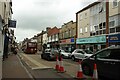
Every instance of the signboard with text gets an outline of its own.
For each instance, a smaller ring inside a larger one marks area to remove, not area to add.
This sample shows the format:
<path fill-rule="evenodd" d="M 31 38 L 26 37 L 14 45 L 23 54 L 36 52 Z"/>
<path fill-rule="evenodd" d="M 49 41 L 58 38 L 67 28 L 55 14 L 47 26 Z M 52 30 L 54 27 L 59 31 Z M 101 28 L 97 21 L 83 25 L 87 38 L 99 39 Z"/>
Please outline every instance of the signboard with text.
<path fill-rule="evenodd" d="M 9 20 L 8 26 L 14 28 L 16 28 L 16 21 L 14 20 Z"/>
<path fill-rule="evenodd" d="M 90 43 L 105 43 L 106 41 L 106 36 L 97 36 L 93 37 L 83 38 L 78 38 L 76 41 L 77 44 L 81 44 Z"/>
<path fill-rule="evenodd" d="M 116 34 L 112 35 L 109 35 L 108 38 L 108 42 L 120 42 L 120 34 Z"/>

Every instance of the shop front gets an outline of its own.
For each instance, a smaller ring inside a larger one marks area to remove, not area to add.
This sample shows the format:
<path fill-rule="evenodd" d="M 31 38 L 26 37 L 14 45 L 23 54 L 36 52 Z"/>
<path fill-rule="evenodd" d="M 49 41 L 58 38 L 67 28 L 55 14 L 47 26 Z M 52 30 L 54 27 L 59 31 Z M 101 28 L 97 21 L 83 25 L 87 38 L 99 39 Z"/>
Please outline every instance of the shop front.
<path fill-rule="evenodd" d="M 60 48 L 68 52 L 72 52 L 75 48 L 75 45 L 74 38 L 72 38 L 68 39 L 60 40 Z"/>
<path fill-rule="evenodd" d="M 105 48 L 106 44 L 106 36 L 102 35 L 104 36 L 97 36 L 85 38 L 78 38 L 76 41 L 76 45 L 77 43 L 78 48 L 87 49 L 92 50 L 90 51 L 95 51 L 99 50 L 103 48 Z"/>
<path fill-rule="evenodd" d="M 120 45 L 120 34 L 115 34 L 113 35 L 109 35 L 108 38 L 109 46 L 111 46 L 114 45 L 112 46 Z"/>

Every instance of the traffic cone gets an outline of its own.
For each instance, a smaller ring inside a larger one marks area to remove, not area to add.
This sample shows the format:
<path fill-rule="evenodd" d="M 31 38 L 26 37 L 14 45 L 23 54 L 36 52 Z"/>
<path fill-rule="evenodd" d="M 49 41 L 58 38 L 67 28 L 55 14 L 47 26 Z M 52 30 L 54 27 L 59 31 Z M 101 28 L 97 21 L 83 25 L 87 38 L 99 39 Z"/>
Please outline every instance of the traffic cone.
<path fill-rule="evenodd" d="M 56 56 L 56 64 L 55 68 L 58 72 L 59 68 L 59 63 L 58 56 Z"/>
<path fill-rule="evenodd" d="M 97 66 L 98 65 L 94 64 L 94 68 L 93 75 L 93 80 L 98 80 L 98 75 L 97 70 Z"/>
<path fill-rule="evenodd" d="M 78 64 L 79 68 L 78 66 L 77 78 L 79 78 L 83 79 L 82 67 L 81 66 L 81 61 L 79 59 Z"/>
<path fill-rule="evenodd" d="M 59 72 L 65 72 L 64 66 L 63 65 L 62 56 L 60 56 L 60 65 Z"/>

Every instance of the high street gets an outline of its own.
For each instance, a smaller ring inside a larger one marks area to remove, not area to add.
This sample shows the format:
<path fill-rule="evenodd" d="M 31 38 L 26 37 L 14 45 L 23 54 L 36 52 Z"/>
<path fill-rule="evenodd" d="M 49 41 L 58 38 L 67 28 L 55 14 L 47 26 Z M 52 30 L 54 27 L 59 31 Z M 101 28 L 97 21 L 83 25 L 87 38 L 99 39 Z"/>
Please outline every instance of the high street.
<path fill-rule="evenodd" d="M 48 69 L 54 69 L 56 64 L 56 61 L 49 61 L 42 59 L 41 60 L 41 56 L 37 54 L 33 55 L 35 54 L 28 54 L 20 53 L 20 56 L 21 58 L 29 67 L 30 68 L 33 70 L 40 69 L 45 69 L 43 70 Z M 70 60 L 64 59 L 63 62 L 64 67 L 66 71 L 65 73 L 70 75 L 71 77 L 75 77 L 77 73 L 78 67 L 77 62 L 74 62 Z"/>

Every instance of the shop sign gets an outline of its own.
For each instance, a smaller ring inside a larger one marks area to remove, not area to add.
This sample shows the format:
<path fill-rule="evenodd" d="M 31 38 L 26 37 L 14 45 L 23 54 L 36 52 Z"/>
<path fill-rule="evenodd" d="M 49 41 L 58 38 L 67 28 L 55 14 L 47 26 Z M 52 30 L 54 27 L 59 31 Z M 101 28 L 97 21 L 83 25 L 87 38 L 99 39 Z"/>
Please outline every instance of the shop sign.
<path fill-rule="evenodd" d="M 14 20 L 10 20 L 9 19 L 8 26 L 12 28 L 16 28 L 16 21 Z"/>
<path fill-rule="evenodd" d="M 74 42 L 74 38 L 71 38 L 71 42 Z"/>
<path fill-rule="evenodd" d="M 106 36 L 94 36 L 96 37 L 83 38 L 78 38 L 76 41 L 77 44 L 81 44 L 90 43 L 105 43 L 106 41 Z"/>
<path fill-rule="evenodd" d="M 62 43 L 66 43 L 66 40 L 61 40 L 60 42 Z"/>
<path fill-rule="evenodd" d="M 66 43 L 71 43 L 71 39 L 66 39 Z"/>
<path fill-rule="evenodd" d="M 59 41 L 62 43 L 73 43 L 74 42 L 74 38 L 70 38 L 72 39 L 67 39 Z"/>
<path fill-rule="evenodd" d="M 120 42 L 120 34 L 117 34 L 113 35 L 109 35 L 108 38 L 108 42 Z"/>

